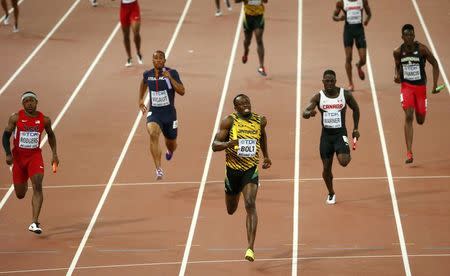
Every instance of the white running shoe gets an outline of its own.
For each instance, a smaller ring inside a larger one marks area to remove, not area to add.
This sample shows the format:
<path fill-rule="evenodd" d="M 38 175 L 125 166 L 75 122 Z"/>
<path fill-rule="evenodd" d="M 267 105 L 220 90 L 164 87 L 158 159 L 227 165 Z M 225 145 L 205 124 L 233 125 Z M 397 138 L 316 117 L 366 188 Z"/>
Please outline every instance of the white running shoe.
<path fill-rule="evenodd" d="M 224 0 L 225 4 L 227 7 L 228 11 L 232 11 L 232 7 L 229 1 L 230 0 Z"/>
<path fill-rule="evenodd" d="M 326 203 L 330 205 L 332 205 L 336 203 L 336 196 L 335 194 L 331 195 L 329 195 L 331 194 L 327 195 Z"/>
<path fill-rule="evenodd" d="M 13 27 L 13 31 L 11 32 L 15 33 L 19 32 L 18 26 L 17 28 L 15 24 Z"/>
<path fill-rule="evenodd" d="M 42 232 L 42 228 L 40 228 L 40 224 L 38 223 L 33 222 L 29 227 L 28 229 L 30 232 L 34 232 L 36 234 L 41 234 Z"/>
<path fill-rule="evenodd" d="M 161 180 L 163 178 L 164 174 L 162 168 L 157 168 L 156 171 L 156 180 Z"/>
<path fill-rule="evenodd" d="M 129 67 L 132 66 L 132 59 L 130 58 L 128 58 L 126 64 L 125 62 L 125 67 Z"/>
<path fill-rule="evenodd" d="M 219 10 L 217 10 L 215 14 L 216 17 L 218 17 L 222 15 L 221 11 Z"/>
<path fill-rule="evenodd" d="M 143 64 L 143 60 L 142 55 L 137 54 L 137 59 L 138 63 L 142 65 Z"/>
<path fill-rule="evenodd" d="M 3 20 L 3 25 L 8 25 L 9 23 L 9 15 L 10 14 L 6 15 L 4 21 Z"/>
<path fill-rule="evenodd" d="M 97 7 L 98 3 L 97 4 L 97 0 L 90 0 L 91 4 L 93 7 Z"/>

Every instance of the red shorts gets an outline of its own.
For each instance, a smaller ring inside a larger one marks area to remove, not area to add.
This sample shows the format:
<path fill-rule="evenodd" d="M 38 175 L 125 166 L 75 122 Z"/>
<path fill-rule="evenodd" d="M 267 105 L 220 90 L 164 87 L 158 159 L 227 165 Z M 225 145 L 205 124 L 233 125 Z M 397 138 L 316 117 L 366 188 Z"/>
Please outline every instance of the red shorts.
<path fill-rule="evenodd" d="M 12 153 L 13 157 L 13 166 L 12 170 L 13 176 L 13 184 L 20 184 L 27 183 L 28 178 L 32 177 L 36 174 L 44 174 L 44 167 L 42 155 L 40 150 L 36 151 L 28 152 L 24 152 L 13 149 Z"/>
<path fill-rule="evenodd" d="M 125 4 L 121 3 L 120 10 L 120 21 L 122 26 L 128 26 L 133 22 L 139 22 L 140 20 L 140 9 L 138 3 L 138 1 L 134 1 L 136 2 Z"/>
<path fill-rule="evenodd" d="M 426 89 L 426 85 L 413 85 L 402 81 L 401 86 L 401 93 L 400 98 L 403 109 L 414 108 L 416 113 L 423 115 L 427 114 L 426 113 L 427 106 Z"/>

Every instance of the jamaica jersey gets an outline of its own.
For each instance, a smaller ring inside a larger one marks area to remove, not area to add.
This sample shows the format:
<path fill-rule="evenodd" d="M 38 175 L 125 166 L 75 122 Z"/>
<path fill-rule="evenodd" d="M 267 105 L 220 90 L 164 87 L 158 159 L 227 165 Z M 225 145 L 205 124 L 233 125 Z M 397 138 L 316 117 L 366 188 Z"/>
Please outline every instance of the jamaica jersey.
<path fill-rule="evenodd" d="M 246 15 L 255 16 L 264 14 L 264 5 L 262 4 L 262 0 L 248 0 L 247 4 L 244 4 L 244 11 Z"/>
<path fill-rule="evenodd" d="M 234 148 L 226 148 L 226 166 L 232 169 L 243 171 L 258 165 L 259 160 L 259 156 L 261 132 L 261 117 L 255 113 L 252 113 L 249 120 L 241 118 L 235 113 L 231 114 L 233 121 L 233 125 L 230 131 L 229 138 L 231 140 L 238 140 L 238 145 Z"/>

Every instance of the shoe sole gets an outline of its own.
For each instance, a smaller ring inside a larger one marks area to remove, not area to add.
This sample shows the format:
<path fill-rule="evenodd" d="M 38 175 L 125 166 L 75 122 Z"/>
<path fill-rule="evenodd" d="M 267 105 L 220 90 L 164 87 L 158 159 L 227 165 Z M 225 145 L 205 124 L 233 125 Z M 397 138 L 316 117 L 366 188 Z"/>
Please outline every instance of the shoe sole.
<path fill-rule="evenodd" d="M 254 260 L 254 258 L 250 256 L 245 256 L 245 259 L 251 262 L 255 261 Z"/>
<path fill-rule="evenodd" d="M 41 234 L 42 232 L 42 230 L 30 230 L 29 228 L 29 231 L 34 233 L 37 234 Z"/>

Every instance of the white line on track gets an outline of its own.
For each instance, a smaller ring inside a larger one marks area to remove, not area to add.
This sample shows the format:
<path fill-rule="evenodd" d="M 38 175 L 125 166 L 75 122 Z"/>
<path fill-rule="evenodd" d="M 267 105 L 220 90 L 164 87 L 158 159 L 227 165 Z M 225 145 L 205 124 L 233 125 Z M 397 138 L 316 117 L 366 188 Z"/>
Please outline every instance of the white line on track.
<path fill-rule="evenodd" d="M 45 44 L 49 39 L 56 31 L 72 12 L 76 7 L 79 4 L 80 0 L 76 0 L 69 9 L 57 23 L 41 42 L 33 51 L 28 57 L 15 72 L 8 80 L 3 86 L 0 90 L 0 95 L 4 92 L 15 79 L 29 63 L 37 53 Z"/>
<path fill-rule="evenodd" d="M 436 50 L 430 34 L 423 18 L 419 8 L 416 0 L 411 0 L 415 9 L 416 12 L 419 18 L 419 20 L 423 28 L 424 32 L 433 54 L 435 57 L 438 63 L 440 70 L 441 75 L 444 80 L 446 87 L 448 93 L 450 94 L 450 87 L 449 82 L 444 69 L 437 52 Z"/>
<path fill-rule="evenodd" d="M 11 14 L 12 16 L 10 19 L 12 19 L 13 16 L 12 14 L 13 10 L 13 8 L 10 8 L 8 12 L 8 14 Z M 1 24 L 6 17 L 6 15 L 4 15 L 0 18 L 0 22 Z M 24 0 L 19 0 L 21 1 L 18 1 L 17 5 L 19 6 Z M 9 21 L 11 22 L 13 21 Z M 12 24 L 14 24 L 13 22 Z"/>
<path fill-rule="evenodd" d="M 115 166 L 104 191 L 101 197 L 94 213 L 86 230 L 68 270 L 65 276 L 70 276 L 74 272 L 76 265 L 87 242 L 102 208 L 105 202 L 110 190 L 124 159 L 138 126 L 141 121 L 142 117 L 142 112 L 139 110 L 131 130 Z M 166 50 L 166 60 L 170 55 L 171 51 L 177 37 L 185 18 L 191 4 L 192 0 L 187 0 L 185 7 L 180 17 L 171 39 L 168 46 Z M 145 101 L 147 103 L 149 99 L 147 94 Z M 117 31 L 120 25 L 119 23 L 116 27 Z"/>
<path fill-rule="evenodd" d="M 301 90 L 302 50 L 302 26 L 303 2 L 302 0 L 298 0 L 298 10 L 297 43 L 297 64 L 296 87 L 296 109 L 295 132 L 295 152 L 294 175 L 293 221 L 292 246 L 292 257 L 291 276 L 297 276 L 298 264 L 298 242 L 299 236 L 298 232 L 299 204 L 299 189 L 300 167 L 300 143 L 301 111 Z"/>
<path fill-rule="evenodd" d="M 239 39 L 242 21 L 243 21 L 243 5 L 241 8 L 239 19 L 237 24 L 235 36 L 229 61 L 221 97 L 210 142 L 208 145 L 208 151 L 206 160 L 200 185 L 197 197 L 194 211 L 183 256 L 183 257 L 179 273 L 179 276 L 184 276 L 189 257 L 190 250 L 194 235 L 203 195 L 206 182 L 212 157 L 212 150 L 210 145 L 213 143 L 215 135 L 218 131 L 220 122 L 227 93 L 232 71 L 233 67 L 233 62 L 235 59 L 237 46 Z"/>
<path fill-rule="evenodd" d="M 367 66 L 370 84 L 377 124 L 383 155 L 384 163 L 388 180 L 389 187 L 394 214 L 401 251 L 406 276 L 411 276 L 411 272 L 408 257 L 402 225 L 398 205 L 390 164 L 387 148 L 379 107 L 377 95 L 371 62 L 370 57 L 369 51 L 367 48 Z"/>
<path fill-rule="evenodd" d="M 129 187 L 140 186 L 155 186 L 178 185 L 195 185 L 199 184 L 199 181 L 187 181 L 165 182 L 161 182 L 137 182 L 117 183 L 113 183 L 114 186 L 120 187 L 120 186 L 124 187 L 131 186 Z M 66 185 L 44 186 L 43 189 L 79 188 L 102 187 L 107 186 L 107 183 L 103 183 L 101 184 L 86 184 Z M 394 180 L 400 180 L 404 179 L 413 180 L 418 180 L 422 181 L 428 179 L 446 179 L 450 178 L 450 175 L 437 175 L 435 176 L 403 176 L 393 177 Z M 375 177 L 341 177 L 333 178 L 334 181 L 348 181 L 371 180 L 387 180 L 388 177 Z M 294 178 L 290 179 L 283 179 L 261 179 L 260 182 L 263 183 L 267 183 L 276 182 L 277 185 L 281 182 L 293 182 L 296 180 Z M 319 178 L 299 178 L 299 182 L 304 182 L 323 181 L 323 179 L 318 177 Z M 205 182 L 208 184 L 222 184 L 224 180 L 212 180 Z M 8 188 L 0 188 L 0 190 L 9 190 L 9 186 Z M 33 188 L 30 185 L 29 188 Z"/>
<path fill-rule="evenodd" d="M 109 37 L 86 72 L 73 92 L 71 96 L 62 109 L 55 120 L 52 124 L 52 128 L 55 129 L 75 98 L 78 94 L 100 59 L 103 55 L 115 35 L 120 27 L 120 23 L 118 23 Z M 12 184 L 8 191 L 3 198 L 0 203 L 0 211 L 11 194 L 14 188 Z M 41 142 L 40 146 L 41 148 L 44 146 L 48 139 L 47 135 L 45 135 Z"/>
<path fill-rule="evenodd" d="M 111 269 L 131 268 L 155 266 L 166 266 L 179 265 L 180 262 L 173 261 L 175 262 L 140 263 L 126 264 L 100 265 L 84 266 L 77 267 L 78 270 L 88 270 Z M 391 254 L 392 255 L 363 255 L 341 256 L 327 256 L 303 257 L 299 257 L 298 260 L 347 260 L 370 259 L 393 259 L 400 258 L 403 256 Z M 58 268 L 52 268 L 34 269 L 20 270 L 0 271 L 0 275 L 3 274 L 8 275 L 13 274 L 41 272 L 62 271 L 67 270 L 67 267 L 60 267 Z M 236 263 L 248 262 L 242 259 L 222 259 L 220 260 L 206 260 L 190 261 L 189 264 L 213 264 Z M 258 258 L 254 262 L 273 264 L 273 262 L 282 262 L 291 261 L 291 258 Z M 441 257 L 449 258 L 450 254 L 411 254 L 410 257 L 419 258 L 430 257 L 435 258 Z"/>

